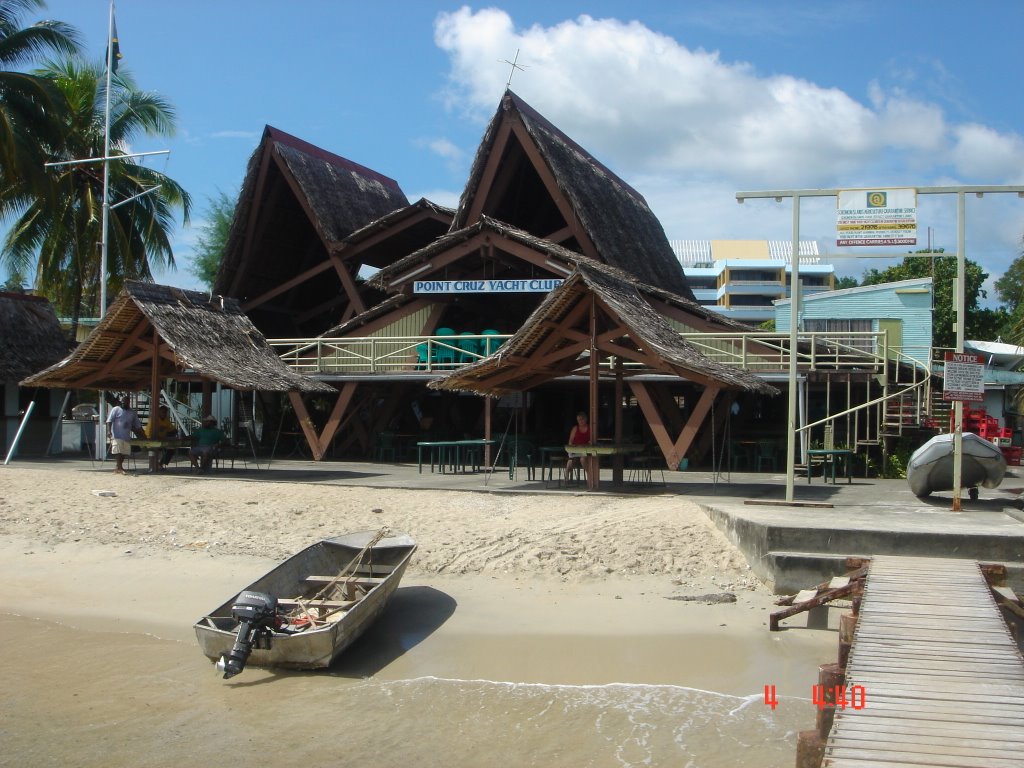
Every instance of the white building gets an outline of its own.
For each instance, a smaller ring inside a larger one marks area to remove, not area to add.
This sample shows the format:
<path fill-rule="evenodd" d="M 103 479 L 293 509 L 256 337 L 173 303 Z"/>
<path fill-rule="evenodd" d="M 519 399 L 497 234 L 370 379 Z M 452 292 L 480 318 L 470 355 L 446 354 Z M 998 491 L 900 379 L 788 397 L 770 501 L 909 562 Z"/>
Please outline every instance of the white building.
<path fill-rule="evenodd" d="M 773 301 L 790 297 L 790 255 L 793 244 L 789 241 L 747 240 L 670 240 L 671 245 L 684 270 L 688 283 L 699 303 L 735 320 L 755 325 L 775 318 Z M 800 241 L 800 278 L 804 296 L 834 289 L 835 265 L 821 262 L 816 241 Z"/>

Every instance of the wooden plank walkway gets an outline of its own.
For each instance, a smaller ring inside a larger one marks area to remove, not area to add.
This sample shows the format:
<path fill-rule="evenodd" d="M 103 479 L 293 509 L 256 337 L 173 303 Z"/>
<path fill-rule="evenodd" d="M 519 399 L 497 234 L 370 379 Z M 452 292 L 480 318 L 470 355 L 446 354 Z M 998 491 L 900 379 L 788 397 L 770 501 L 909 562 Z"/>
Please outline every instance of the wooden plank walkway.
<path fill-rule="evenodd" d="M 863 687 L 864 707 L 837 709 L 821 766 L 832 768 L 907 768 L 929 766 L 1004 768 L 1024 766 L 1024 661 L 1003 620 L 977 563 L 969 560 L 880 556 L 872 558 L 846 672 L 846 688 Z"/>

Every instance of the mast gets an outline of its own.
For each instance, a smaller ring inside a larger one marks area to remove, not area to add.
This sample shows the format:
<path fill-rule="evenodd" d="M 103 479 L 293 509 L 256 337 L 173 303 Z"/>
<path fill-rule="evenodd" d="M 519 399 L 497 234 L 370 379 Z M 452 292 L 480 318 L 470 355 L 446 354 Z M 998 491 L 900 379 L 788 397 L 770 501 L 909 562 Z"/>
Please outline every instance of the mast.
<path fill-rule="evenodd" d="M 107 276 L 109 217 L 110 209 L 109 202 L 110 114 L 112 67 L 114 56 L 114 4 L 112 0 L 109 6 L 106 60 L 105 106 L 104 140 L 103 155 L 103 183 L 101 229 L 100 290 L 99 317 L 101 321 L 107 309 Z M 101 390 L 98 394 L 98 419 L 96 441 L 98 459 L 105 460 L 107 451 L 106 432 L 106 415 L 105 392 Z"/>

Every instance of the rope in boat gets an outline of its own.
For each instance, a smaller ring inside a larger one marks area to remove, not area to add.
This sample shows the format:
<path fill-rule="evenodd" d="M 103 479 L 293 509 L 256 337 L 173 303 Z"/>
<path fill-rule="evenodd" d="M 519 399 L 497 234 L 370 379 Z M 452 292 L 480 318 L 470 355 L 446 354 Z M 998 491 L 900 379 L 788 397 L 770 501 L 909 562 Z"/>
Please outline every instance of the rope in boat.
<path fill-rule="evenodd" d="M 324 613 L 324 604 L 339 588 L 344 594 L 348 592 L 348 586 L 355 577 L 357 571 L 373 548 L 390 532 L 387 526 L 381 528 L 359 552 L 323 587 L 314 596 L 305 599 L 301 598 L 296 598 L 297 608 L 288 613 L 288 618 L 306 618 L 314 627 L 317 620 L 323 621 L 326 617 L 343 609 L 336 608 Z M 318 615 L 314 616 L 310 610 L 315 608 Z M 311 604 L 317 601 L 321 602 L 319 607 Z"/>

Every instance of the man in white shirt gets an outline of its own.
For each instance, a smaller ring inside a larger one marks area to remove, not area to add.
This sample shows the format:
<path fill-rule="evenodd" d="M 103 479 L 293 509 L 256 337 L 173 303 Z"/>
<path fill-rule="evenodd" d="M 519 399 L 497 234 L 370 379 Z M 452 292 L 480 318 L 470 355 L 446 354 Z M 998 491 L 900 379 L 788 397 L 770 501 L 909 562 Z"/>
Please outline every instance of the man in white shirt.
<path fill-rule="evenodd" d="M 118 399 L 118 405 L 112 408 L 107 418 L 108 431 L 111 442 L 111 452 L 116 458 L 116 466 L 114 472 L 118 474 L 127 474 L 123 464 L 125 457 L 130 455 L 131 451 L 130 441 L 134 435 L 143 433 L 143 426 L 137 415 L 130 407 L 128 397 Z"/>

